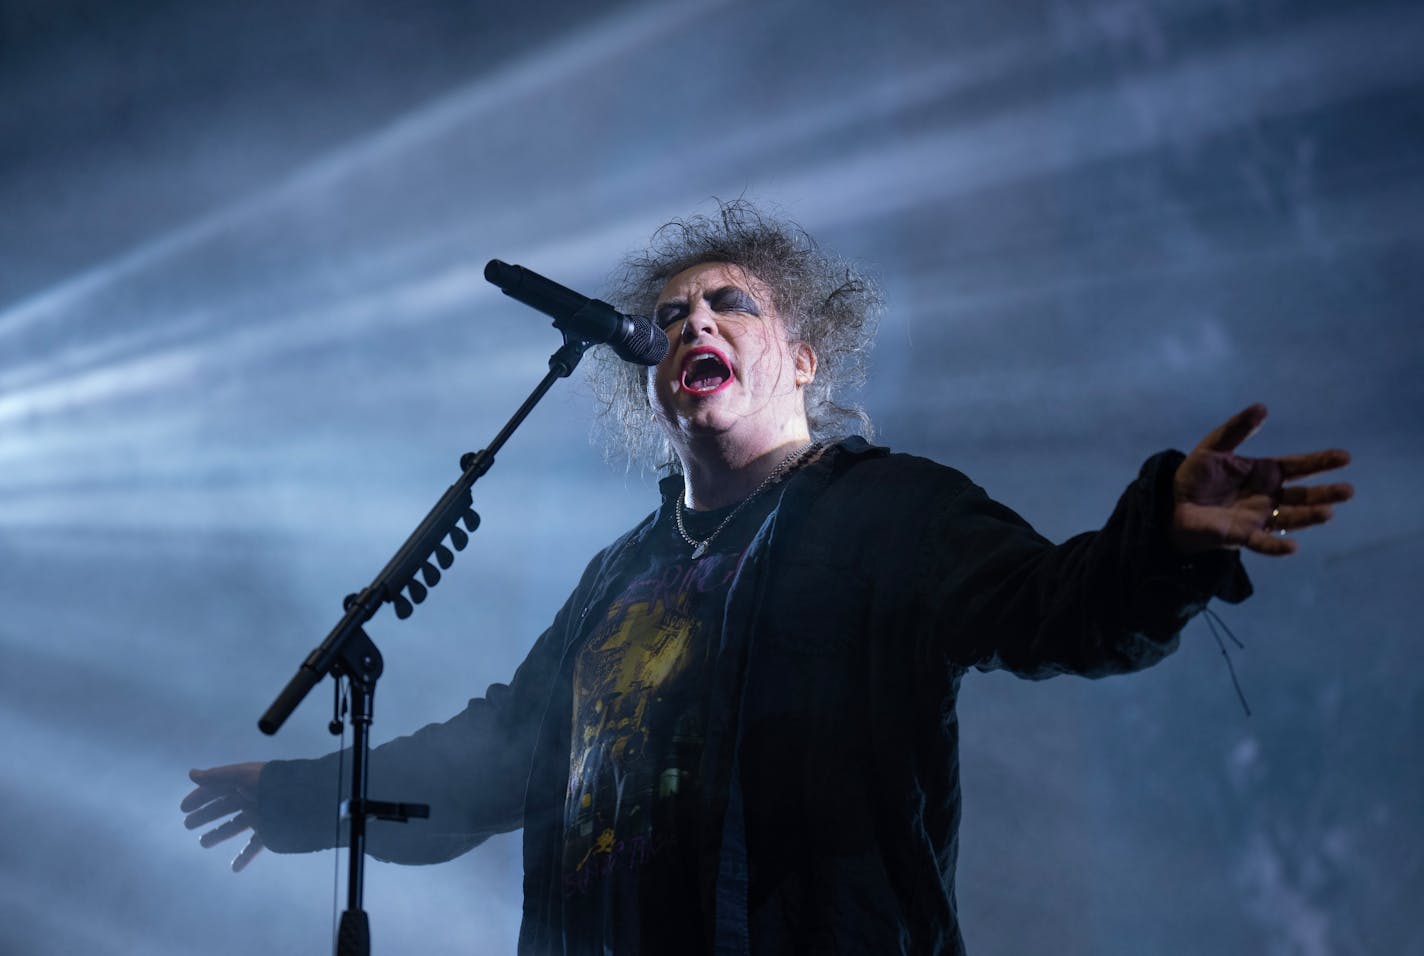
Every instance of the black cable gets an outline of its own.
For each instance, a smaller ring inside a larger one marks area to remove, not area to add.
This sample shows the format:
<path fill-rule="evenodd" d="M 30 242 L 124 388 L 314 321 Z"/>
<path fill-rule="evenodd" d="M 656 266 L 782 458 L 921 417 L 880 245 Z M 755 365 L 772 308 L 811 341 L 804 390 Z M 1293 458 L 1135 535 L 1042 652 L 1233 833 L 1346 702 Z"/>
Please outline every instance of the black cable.
<path fill-rule="evenodd" d="M 1217 627 L 1218 623 L 1234 644 L 1241 650 L 1245 649 L 1244 643 L 1240 641 L 1221 617 L 1209 607 L 1203 607 L 1203 616 L 1207 623 L 1222 655 L 1225 660 L 1232 683 L 1246 716 L 1250 717 L 1252 713 L 1235 671 L 1233 662 Z"/>

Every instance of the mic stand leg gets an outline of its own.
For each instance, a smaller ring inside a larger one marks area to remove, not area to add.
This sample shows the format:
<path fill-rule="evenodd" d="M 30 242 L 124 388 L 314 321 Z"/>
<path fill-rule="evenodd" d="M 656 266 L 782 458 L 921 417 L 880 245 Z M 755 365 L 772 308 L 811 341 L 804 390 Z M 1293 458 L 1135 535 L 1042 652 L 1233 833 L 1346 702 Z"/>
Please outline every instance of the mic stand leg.
<path fill-rule="evenodd" d="M 349 680 L 351 692 L 352 759 L 351 768 L 351 796 L 343 810 L 349 822 L 348 905 L 340 920 L 337 944 L 337 956 L 369 956 L 370 946 L 368 918 L 363 906 L 369 743 L 375 685 L 384 667 L 380 652 L 362 628 L 358 628 L 354 639 L 347 643 L 336 671 Z"/>

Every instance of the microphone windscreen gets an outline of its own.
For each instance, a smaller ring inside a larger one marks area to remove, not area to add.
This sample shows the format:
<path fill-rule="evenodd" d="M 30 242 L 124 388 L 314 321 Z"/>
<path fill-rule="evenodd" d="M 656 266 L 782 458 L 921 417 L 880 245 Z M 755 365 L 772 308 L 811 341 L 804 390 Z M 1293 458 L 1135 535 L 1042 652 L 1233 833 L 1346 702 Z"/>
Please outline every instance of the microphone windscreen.
<path fill-rule="evenodd" d="M 615 348 L 618 353 L 624 359 L 641 365 L 652 366 L 659 364 L 668 353 L 670 346 L 666 333 L 646 316 L 629 315 L 633 327 L 626 339 Z"/>

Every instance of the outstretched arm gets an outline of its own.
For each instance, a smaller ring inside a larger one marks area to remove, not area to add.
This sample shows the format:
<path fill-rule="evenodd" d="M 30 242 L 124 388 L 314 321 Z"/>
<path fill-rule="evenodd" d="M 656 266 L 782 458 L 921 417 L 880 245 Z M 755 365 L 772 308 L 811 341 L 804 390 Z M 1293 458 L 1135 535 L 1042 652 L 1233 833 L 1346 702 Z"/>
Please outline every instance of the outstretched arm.
<path fill-rule="evenodd" d="M 397 825 L 374 822 L 367 834 L 367 851 L 379 859 L 405 863 L 435 863 L 455 857 L 494 834 L 522 826 L 528 777 L 546 706 L 557 684 L 567 633 L 615 548 L 594 556 L 576 589 L 535 644 L 509 684 L 494 684 L 456 716 L 373 748 L 369 765 L 372 793 L 376 798 L 418 801 L 430 805 L 430 818 Z M 339 752 L 317 759 L 234 764 L 189 773 L 196 786 L 180 803 L 189 830 L 231 817 L 200 837 L 205 847 L 250 832 L 249 842 L 232 863 L 234 871 L 242 870 L 263 848 L 279 853 L 307 852 L 341 844 L 334 818 Z"/>
<path fill-rule="evenodd" d="M 372 823 L 367 832 L 367 850 L 378 859 L 404 863 L 433 863 L 454 858 L 496 833 L 515 829 L 521 824 L 526 780 L 548 683 L 552 640 L 546 633 L 509 685 L 495 684 L 454 717 L 372 748 L 369 765 L 371 794 L 378 799 L 407 799 L 428 804 L 430 817 L 401 824 Z M 237 764 L 189 772 L 197 787 L 182 802 L 187 828 L 194 829 L 225 817 L 230 817 L 199 840 L 206 847 L 251 831 L 247 847 L 233 860 L 233 871 L 240 871 L 264 848 L 280 853 L 307 852 L 346 844 L 346 829 L 336 825 L 335 804 L 343 780 L 337 770 L 350 762 L 349 749 L 319 758 Z"/>
<path fill-rule="evenodd" d="M 1349 484 L 1301 485 L 1286 484 L 1349 463 L 1346 452 L 1333 450 L 1271 458 L 1248 458 L 1235 451 L 1263 423 L 1266 408 L 1254 404 L 1212 431 L 1188 455 L 1165 453 L 1150 458 L 1103 528 L 1052 546 L 1017 516 L 973 487 L 937 508 L 928 528 L 931 562 L 952 656 L 965 665 L 1007 669 L 1034 678 L 1065 672 L 1096 676 L 1148 667 L 1175 649 L 1177 632 L 1214 596 L 1235 603 L 1251 593 L 1237 556 L 1244 549 L 1277 556 L 1295 552 L 1297 543 L 1281 534 L 1329 521 L 1334 505 L 1352 496 Z"/>

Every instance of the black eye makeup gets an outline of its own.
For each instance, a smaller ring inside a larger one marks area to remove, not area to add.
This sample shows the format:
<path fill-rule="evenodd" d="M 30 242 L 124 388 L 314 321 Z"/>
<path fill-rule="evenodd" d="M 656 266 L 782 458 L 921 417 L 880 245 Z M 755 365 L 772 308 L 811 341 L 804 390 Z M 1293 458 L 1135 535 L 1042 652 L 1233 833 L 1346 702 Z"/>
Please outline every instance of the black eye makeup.
<path fill-rule="evenodd" d="M 686 303 L 673 301 L 661 304 L 654 310 L 654 320 L 660 328 L 665 330 L 674 323 L 681 320 L 687 315 L 688 309 Z"/>
<path fill-rule="evenodd" d="M 747 292 L 735 286 L 725 286 L 707 294 L 707 300 L 712 307 L 720 311 L 738 311 L 747 313 L 755 316 L 760 314 L 754 298 Z"/>
<path fill-rule="evenodd" d="M 754 316 L 760 316 L 760 311 L 755 299 L 750 293 L 738 287 L 729 285 L 705 293 L 703 297 L 713 310 L 721 312 L 741 312 Z M 683 320 L 689 314 L 689 304 L 682 300 L 670 300 L 655 307 L 653 319 L 661 329 L 666 330 L 675 323 Z"/>

